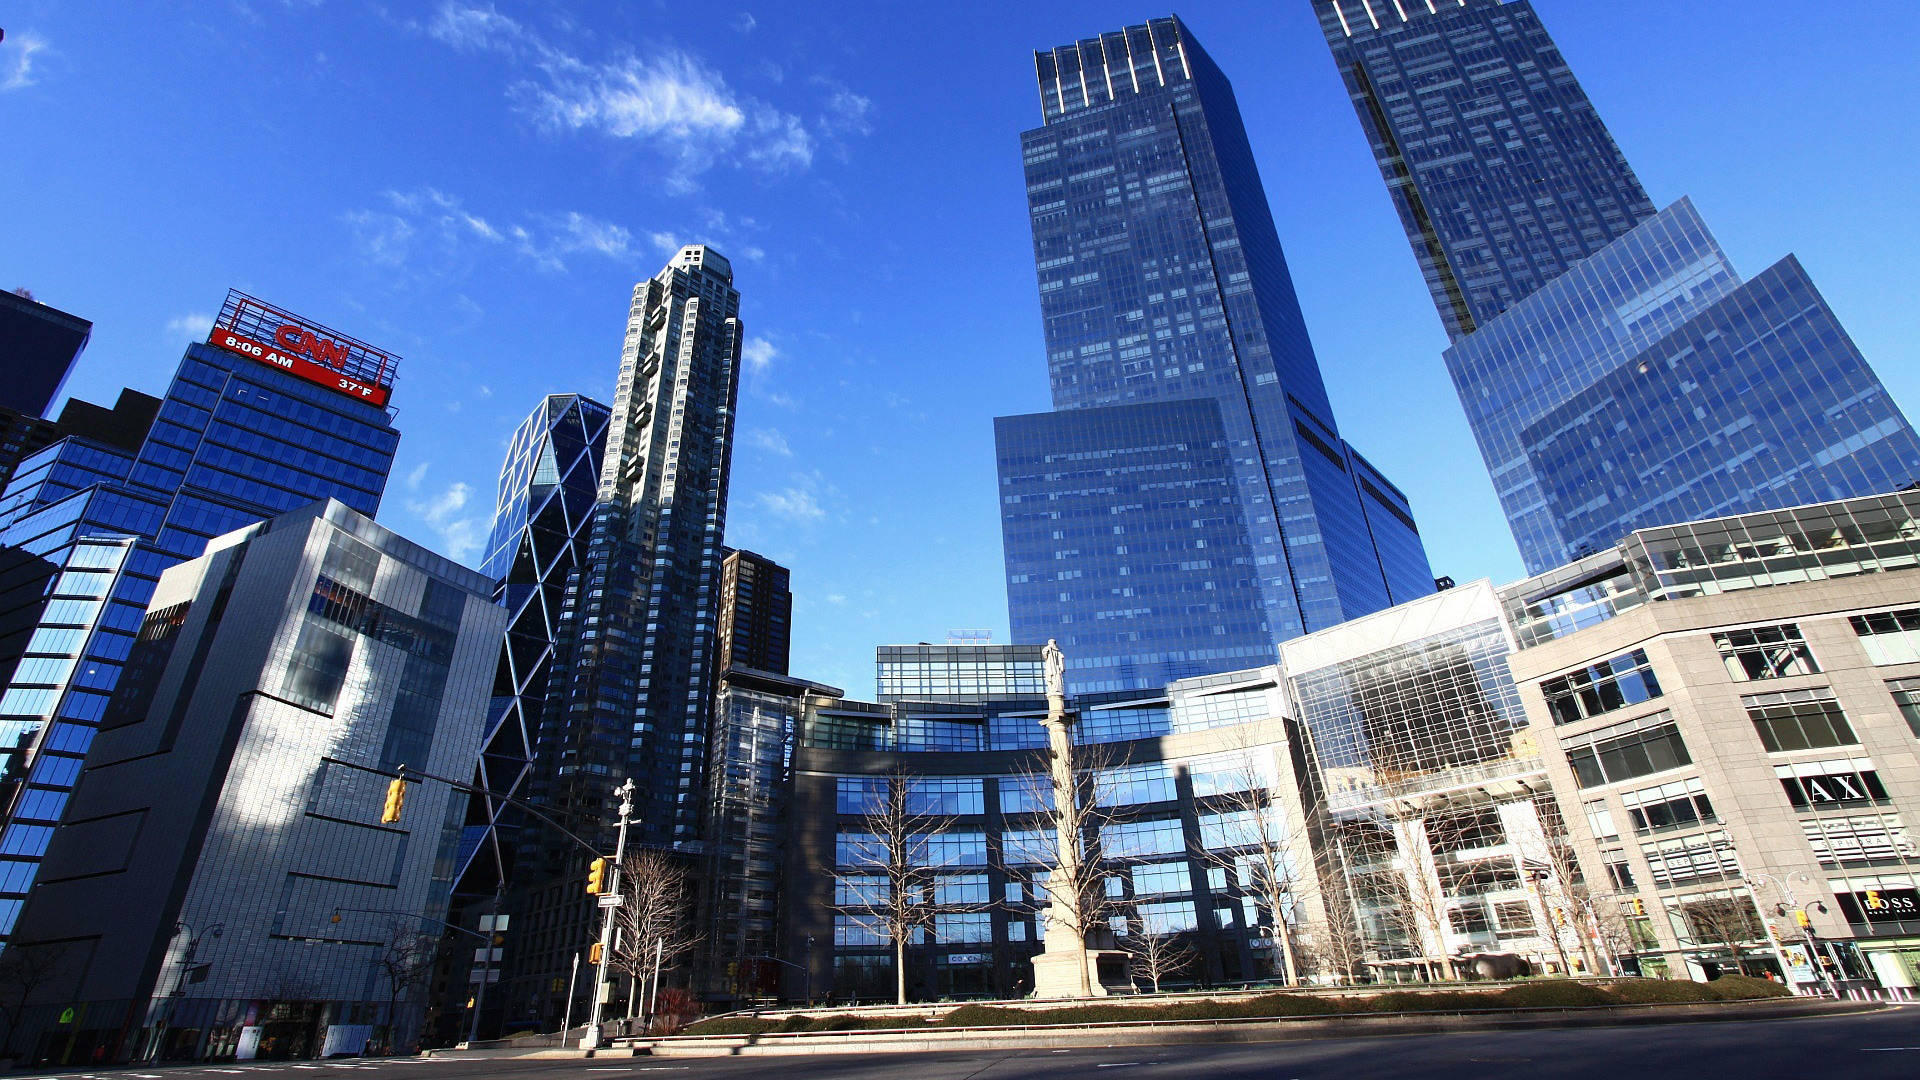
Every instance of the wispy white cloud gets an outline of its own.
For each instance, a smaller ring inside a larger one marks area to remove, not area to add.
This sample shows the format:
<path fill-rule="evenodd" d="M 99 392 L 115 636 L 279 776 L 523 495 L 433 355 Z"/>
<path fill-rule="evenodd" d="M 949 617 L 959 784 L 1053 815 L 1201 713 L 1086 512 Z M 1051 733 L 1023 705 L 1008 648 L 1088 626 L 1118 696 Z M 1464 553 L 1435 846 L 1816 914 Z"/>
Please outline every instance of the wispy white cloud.
<path fill-rule="evenodd" d="M 20 31 L 0 43 L 0 91 L 11 91 L 35 85 L 38 81 L 33 70 L 35 57 L 49 48 L 45 38 L 31 31 Z"/>
<path fill-rule="evenodd" d="M 789 443 L 783 433 L 776 429 L 756 429 L 748 433 L 747 440 L 749 445 L 783 457 L 793 457 L 793 452 Z"/>
<path fill-rule="evenodd" d="M 465 563 L 478 554 L 485 539 L 486 524 L 480 516 L 466 512 L 471 498 L 471 489 L 463 482 L 454 482 L 437 493 L 422 492 L 429 464 L 421 463 L 408 473 L 406 480 L 408 490 L 416 495 L 407 499 L 407 507 L 437 533 L 443 551 L 449 558 Z"/>
<path fill-rule="evenodd" d="M 549 130 L 588 133 L 651 144 L 674 163 L 664 180 L 671 191 L 693 191 L 698 176 L 721 161 L 735 158 L 772 173 L 804 170 L 813 162 L 813 136 L 800 118 L 731 88 L 722 74 L 692 53 L 662 43 L 644 51 L 623 47 L 612 51 L 609 59 L 589 59 L 555 43 L 494 7 L 465 0 L 445 0 L 425 29 L 430 37 L 460 51 L 497 53 L 520 73 L 508 88 L 510 100 Z"/>
<path fill-rule="evenodd" d="M 822 77 L 813 81 L 828 91 L 821 127 L 829 134 L 841 136 L 863 136 L 871 134 L 873 103 L 870 98 L 855 92 L 834 80 Z"/>
<path fill-rule="evenodd" d="M 743 34 L 752 32 L 758 24 L 752 13 L 743 11 L 732 18 L 731 25 L 736 31 Z"/>
<path fill-rule="evenodd" d="M 742 361 L 750 373 L 763 373 L 767 371 L 780 354 L 776 346 L 769 340 L 759 337 L 750 337 L 744 343 L 742 349 Z"/>
<path fill-rule="evenodd" d="M 214 316 L 203 312 L 192 312 L 169 319 L 165 326 L 166 337 L 171 342 L 185 343 L 204 340 L 210 332 L 214 322 Z"/>
<path fill-rule="evenodd" d="M 397 268 L 411 264 L 423 251 L 447 259 L 465 258 L 477 249 L 498 248 L 519 254 L 545 270 L 564 271 L 569 258 L 579 254 L 630 262 L 641 255 L 630 228 L 577 211 L 534 215 L 519 223 L 498 223 L 465 207 L 460 198 L 431 187 L 408 192 L 388 191 L 383 194 L 383 207 L 353 211 L 344 215 L 364 259 L 374 265 Z"/>
<path fill-rule="evenodd" d="M 759 506 L 775 516 L 801 523 L 810 523 L 825 519 L 826 512 L 812 492 L 800 487 L 790 487 L 779 492 L 763 492 L 758 497 Z"/>

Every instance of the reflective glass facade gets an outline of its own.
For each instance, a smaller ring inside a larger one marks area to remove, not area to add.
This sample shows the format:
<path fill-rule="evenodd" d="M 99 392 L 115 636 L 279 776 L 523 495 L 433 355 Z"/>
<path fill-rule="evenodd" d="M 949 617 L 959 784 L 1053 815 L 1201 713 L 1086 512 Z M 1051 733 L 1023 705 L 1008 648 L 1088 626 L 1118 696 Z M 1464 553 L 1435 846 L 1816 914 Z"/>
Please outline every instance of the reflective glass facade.
<path fill-rule="evenodd" d="M 1121 562 L 1087 544 L 1059 543 L 1043 553 L 1032 535 L 1009 538 L 1009 600 L 1018 641 L 1059 640 L 1070 661 L 1074 689 L 1153 687 L 1179 675 L 1244 667 L 1271 659 L 1271 644 L 1432 590 L 1418 536 L 1399 496 L 1340 439 L 1231 86 L 1181 22 L 1165 18 L 1035 55 L 1045 125 L 1023 135 L 1024 160 L 1054 409 L 1108 409 L 1114 451 L 1192 441 L 1197 424 L 1217 424 L 1225 445 L 1199 440 L 1209 459 L 1224 459 L 1238 523 L 1218 526 L 1243 533 L 1220 559 L 1172 559 L 1171 563 L 1211 561 L 1212 588 L 1239 594 L 1137 610 L 1119 641 L 1095 620 L 1124 607 L 1112 593 L 1065 599 L 1021 587 L 1042 561 L 1090 579 L 1115 577 Z M 1065 498 L 1098 497 L 1060 470 L 1043 467 L 1051 444 L 1070 454 L 1089 452 L 1073 420 L 1025 417 L 1001 426 L 1002 495 L 1041 499 L 1057 484 Z M 1216 414 L 1129 411 L 1131 404 L 1211 401 Z M 1114 499 L 1115 513 L 1153 533 L 1173 529 L 1173 519 L 1152 519 Z M 1212 617 L 1225 612 L 1231 640 L 1213 649 L 1186 638 L 1211 632 Z M 1156 440 L 1156 428 L 1177 417 L 1188 422 Z M 1027 508 L 1009 509 L 1008 533 Z M 1270 646 L 1263 657 L 1248 652 L 1257 640 Z"/>
<path fill-rule="evenodd" d="M 1749 282 L 1742 279 L 1685 198 L 1658 214 L 1527 0 L 1422 0 L 1388 5 L 1374 0 L 1314 0 L 1323 28 L 1453 343 L 1445 360 L 1528 570 L 1537 574 L 1611 545 L 1621 534 L 1652 525 L 1893 489 L 1920 478 L 1920 441 L 1798 263 L 1790 257 Z"/>
<path fill-rule="evenodd" d="M 209 538 L 330 497 L 365 515 L 377 512 L 399 437 L 387 409 L 286 373 L 273 365 L 209 344 L 188 347 L 146 440 L 135 455 L 82 438 L 67 439 L 25 460 L 0 499 L 0 548 L 8 552 L 0 593 L 0 709 L 11 780 L 0 816 L 0 934 L 9 931 L 65 799 L 33 794 L 67 792 L 125 664 L 161 570 L 202 553 Z M 244 297 L 231 293 L 223 317 Z"/>
<path fill-rule="evenodd" d="M 1653 215 L 1655 208 L 1528 1 L 1521 0 L 1311 0 L 1449 336 L 1458 341 Z"/>
<path fill-rule="evenodd" d="M 506 613 L 491 603 L 486 578 L 408 542 L 336 502 L 325 502 L 215 541 L 208 554 L 163 574 L 74 792 L 67 823 L 56 833 L 9 950 L 54 942 L 72 953 L 28 1027 L 52 1027 L 62 1009 L 79 1050 L 69 1060 L 126 1061 L 156 1024 L 170 1029 L 160 1056 L 230 1055 L 240 1029 L 280 1009 L 333 1009 L 336 1023 L 388 1023 L 389 989 L 376 973 L 381 957 L 439 929 L 454 880 L 462 799 L 442 784 L 410 784 L 399 822 L 381 821 L 386 773 L 404 764 L 431 775 L 458 775 L 480 751 L 488 686 Z M 401 987 L 395 1043 L 404 1044 L 425 1003 L 421 988 Z M 198 938 L 193 960 L 211 965 L 197 978 L 183 979 L 187 939 Z M 281 1038 L 300 1041 L 317 1028 L 292 1026 Z"/>
<path fill-rule="evenodd" d="M 566 586 L 584 556 L 593 516 L 611 411 L 606 405 L 580 395 L 551 395 L 514 431 L 501 472 L 496 507 L 483 573 L 495 581 L 495 600 L 509 610 L 509 623 L 501 649 L 489 711 L 486 741 L 473 782 L 484 790 L 516 796 L 531 766 L 533 739 L 542 715 Z M 513 817 L 507 804 L 476 795 L 472 798 L 462 839 L 460 893 L 490 893 L 508 877 L 513 843 L 498 836 L 502 816 Z"/>
<path fill-rule="evenodd" d="M 886 852 L 871 815 L 885 812 L 892 783 L 904 785 L 904 810 L 927 825 L 909 851 L 929 908 L 905 950 L 909 999 L 1021 996 L 1032 989 L 1031 957 L 1042 949 L 1049 919 L 1044 880 L 1052 855 L 1051 786 L 1044 769 L 1044 700 L 986 698 L 961 706 L 900 699 L 886 705 L 795 695 L 802 728 L 786 803 L 779 958 L 810 971 L 812 993 L 840 1000 L 892 1000 L 895 986 L 892 947 L 876 914 L 887 893 Z M 1150 691 L 1076 698 L 1078 742 L 1091 747 L 1082 760 L 1094 806 L 1087 849 L 1100 857 L 1106 906 L 1099 916 L 1122 942 L 1139 933 L 1174 935 L 1195 954 L 1191 965 L 1168 978 L 1168 988 L 1277 976 L 1280 966 L 1272 927 L 1281 918 L 1297 933 L 1319 919 L 1311 853 L 1292 764 L 1280 671 L 1270 666 L 1178 682 Z M 1276 843 L 1276 859 L 1301 874 L 1290 908 L 1274 913 L 1235 854 Z M 964 711 L 984 728 L 1016 723 L 1039 738 L 1005 736 L 964 748 L 930 735 L 926 722 L 943 714 L 960 723 Z M 800 972 L 754 971 L 768 982 L 732 988 L 798 996 L 807 982 Z M 880 655 L 886 665 L 920 646 L 889 646 Z M 1110 714 L 1138 713 L 1145 723 L 1116 726 Z M 865 739 L 848 740 L 847 731 L 862 723 L 872 729 Z M 1268 819 L 1261 826 L 1247 819 L 1253 807 Z"/>

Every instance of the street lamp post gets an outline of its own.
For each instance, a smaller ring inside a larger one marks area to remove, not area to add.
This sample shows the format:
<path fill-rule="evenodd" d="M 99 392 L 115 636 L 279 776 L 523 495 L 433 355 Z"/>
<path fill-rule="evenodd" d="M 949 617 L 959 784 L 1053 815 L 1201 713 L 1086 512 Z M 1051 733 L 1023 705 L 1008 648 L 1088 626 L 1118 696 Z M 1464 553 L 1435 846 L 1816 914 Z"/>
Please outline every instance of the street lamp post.
<path fill-rule="evenodd" d="M 188 935 L 188 941 L 176 983 L 162 1012 L 161 1022 L 156 1025 L 150 1040 L 147 1054 L 142 1059 L 146 1061 L 158 1061 L 162 1052 L 165 1038 L 180 1002 L 185 996 L 185 988 L 196 966 L 194 962 L 199 948 L 206 937 L 219 938 L 224 930 L 224 923 L 215 923 L 202 935 L 196 937 L 186 923 L 176 923 L 176 936 L 183 932 Z"/>
<path fill-rule="evenodd" d="M 583 1045 L 591 1049 L 598 1046 L 604 1003 L 603 999 L 611 960 L 615 922 L 615 907 L 602 899 L 603 921 L 600 939 L 600 958 L 595 974 L 595 984 L 590 996 L 591 1008 L 587 1030 L 583 1038 Z M 628 827 L 633 809 L 634 782 L 629 778 L 613 792 L 620 798 L 616 847 L 611 864 L 608 868 L 608 893 L 617 898 L 622 896 L 622 869 Z"/>
<path fill-rule="evenodd" d="M 1808 951 L 1808 959 L 1822 978 L 1829 994 L 1837 1000 L 1840 994 L 1827 967 L 1820 962 L 1820 954 L 1804 909 L 1798 905 L 1790 884 L 1791 879 L 1800 877 L 1808 886 L 1814 886 L 1813 878 L 1804 871 L 1795 871 L 1783 877 L 1762 873 L 1749 875 L 1745 882 L 1752 891 L 1757 881 L 1771 881 L 1779 891 L 1784 901 L 1776 910 L 1777 915 L 1785 916 L 1791 911 L 1799 928 L 1802 939 Z M 1825 913 L 1825 904 L 1816 900 L 1810 907 Z M 1776 940 L 1776 952 L 1785 968 L 1784 958 Z M 1758 908 L 1757 896 L 1754 904 Z"/>

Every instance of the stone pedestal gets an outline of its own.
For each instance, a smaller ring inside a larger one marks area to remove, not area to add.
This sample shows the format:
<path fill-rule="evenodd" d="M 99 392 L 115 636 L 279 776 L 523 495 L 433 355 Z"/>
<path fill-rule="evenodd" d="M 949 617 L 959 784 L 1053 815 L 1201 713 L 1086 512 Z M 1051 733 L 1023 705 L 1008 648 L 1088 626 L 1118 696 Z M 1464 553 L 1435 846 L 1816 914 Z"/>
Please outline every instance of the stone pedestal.
<path fill-rule="evenodd" d="M 1131 982 L 1126 978 L 1127 955 L 1119 951 L 1088 949 L 1074 951 L 1049 949 L 1033 957 L 1034 997 L 1044 999 L 1074 999 L 1089 995 L 1098 997 L 1131 992 Z M 1088 974 L 1088 988 L 1083 988 L 1080 973 L 1083 968 Z"/>

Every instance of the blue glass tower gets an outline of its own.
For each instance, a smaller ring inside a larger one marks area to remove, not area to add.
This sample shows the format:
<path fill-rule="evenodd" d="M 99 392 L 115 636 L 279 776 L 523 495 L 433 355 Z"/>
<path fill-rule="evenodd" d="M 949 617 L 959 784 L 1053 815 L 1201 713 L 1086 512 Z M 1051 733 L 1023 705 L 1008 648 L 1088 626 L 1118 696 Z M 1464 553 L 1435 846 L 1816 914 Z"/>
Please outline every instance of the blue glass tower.
<path fill-rule="evenodd" d="M 1277 642 L 1432 592 L 1432 578 L 1405 499 L 1340 438 L 1232 88 L 1183 23 L 1169 17 L 1035 55 L 1044 124 L 1022 136 L 1054 413 L 1001 421 L 999 459 L 1011 620 L 1016 642 L 1060 639 L 1075 692 L 1156 687 L 1171 680 L 1271 662 Z M 1194 513 L 1132 471 L 1099 481 L 1102 468 L 1131 469 L 1128 460 L 1151 461 L 1201 487 L 1207 510 Z M 1062 502 L 1074 505 L 1072 522 L 1059 516 Z M 1074 413 L 1099 409 L 1097 423 Z"/>
<path fill-rule="evenodd" d="M 495 582 L 495 598 L 510 614 L 498 661 L 482 753 L 474 783 L 484 791 L 516 796 L 531 769 L 533 740 L 541 721 L 567 583 L 583 560 L 590 535 L 611 412 L 608 406 L 579 394 L 549 395 L 514 432 L 500 475 L 498 496 L 483 573 Z M 471 796 L 460 852 L 456 891 L 465 894 L 489 894 L 509 877 L 513 844 L 501 838 L 503 815 L 512 816 L 507 804 L 481 794 Z"/>
<path fill-rule="evenodd" d="M 1687 199 L 1658 213 L 1527 0 L 1315 0 L 1315 9 L 1451 341 L 1445 360 L 1528 570 L 1535 574 L 1600 549 L 1638 528 L 1887 491 L 1920 478 L 1920 440 L 1801 267 L 1790 255 L 1749 282 L 1736 271 Z"/>
<path fill-rule="evenodd" d="M 9 934 L 130 652 L 161 571 L 203 553 L 208 539 L 330 496 L 368 516 L 378 510 L 399 437 L 387 408 L 397 357 L 233 291 L 208 342 L 189 345 L 150 431 L 136 454 L 78 437 L 66 439 L 23 461 L 0 501 L 0 752 L 5 755 L 0 791 L 0 937 Z"/>

